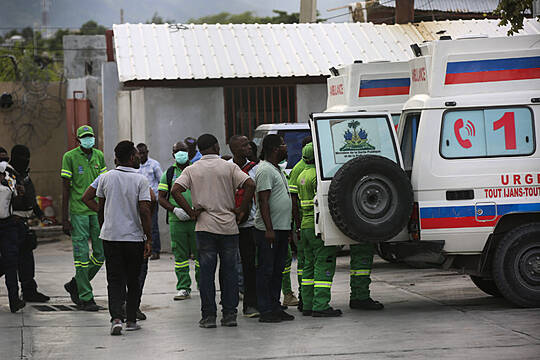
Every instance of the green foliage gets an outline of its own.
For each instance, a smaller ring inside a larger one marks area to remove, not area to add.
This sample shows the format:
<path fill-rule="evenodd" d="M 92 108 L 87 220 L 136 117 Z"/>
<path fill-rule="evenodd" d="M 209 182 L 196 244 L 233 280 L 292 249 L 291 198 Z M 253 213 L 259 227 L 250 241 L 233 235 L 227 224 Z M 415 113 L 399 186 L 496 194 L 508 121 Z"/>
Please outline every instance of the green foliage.
<path fill-rule="evenodd" d="M 81 26 L 79 34 L 82 35 L 104 35 L 107 29 L 103 26 L 102 25 L 98 25 L 96 21 L 90 20 Z"/>
<path fill-rule="evenodd" d="M 155 12 L 152 17 L 151 19 L 146 21 L 146 24 L 163 24 L 167 23 L 172 24 L 176 23 L 176 21 L 172 19 L 165 19 L 159 15 L 157 14 L 159 13 Z"/>
<path fill-rule="evenodd" d="M 523 28 L 523 24 L 525 16 L 525 12 L 528 11 L 532 14 L 532 10 L 533 0 L 500 0 L 499 5 L 493 13 L 501 19 L 499 26 L 504 26 L 510 24 L 510 28 L 508 31 L 508 35 L 512 35 L 518 32 Z"/>
<path fill-rule="evenodd" d="M 290 14 L 285 11 L 273 10 L 274 16 L 262 17 L 256 16 L 252 11 L 248 11 L 238 14 L 231 14 L 227 12 L 223 12 L 213 15 L 206 16 L 194 19 L 194 18 L 188 20 L 188 23 L 201 24 L 205 23 L 208 24 L 243 24 L 251 24 L 256 23 L 263 24 L 270 23 L 274 24 L 285 23 L 299 23 L 299 13 L 292 13 Z"/>

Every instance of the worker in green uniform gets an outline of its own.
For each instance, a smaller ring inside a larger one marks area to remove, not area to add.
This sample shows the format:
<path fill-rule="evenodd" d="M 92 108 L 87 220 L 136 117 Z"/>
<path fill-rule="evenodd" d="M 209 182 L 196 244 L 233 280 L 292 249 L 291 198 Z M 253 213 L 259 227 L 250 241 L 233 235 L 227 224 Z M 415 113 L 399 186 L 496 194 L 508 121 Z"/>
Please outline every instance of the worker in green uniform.
<path fill-rule="evenodd" d="M 287 257 L 284 269 L 282 273 L 283 276 L 282 281 L 282 292 L 284 296 L 283 300 L 282 305 L 287 306 L 296 306 L 299 304 L 299 300 L 295 295 L 292 289 L 291 279 L 292 259 L 292 251 L 289 243 L 288 248 Z"/>
<path fill-rule="evenodd" d="M 85 191 L 98 176 L 106 172 L 106 167 L 103 153 L 99 150 L 94 148 L 95 140 L 93 129 L 86 124 L 77 129 L 77 139 L 80 146 L 63 154 L 61 174 L 63 181 L 63 197 L 62 201 L 63 229 L 64 233 L 71 236 L 73 247 L 73 252 L 76 274 L 64 287 L 70 294 L 72 301 L 85 311 L 97 311 L 101 308 L 95 303 L 90 282 L 98 272 L 104 262 L 103 244 L 99 236 L 100 230 L 97 213 L 89 209 L 82 201 L 82 196 Z M 88 239 L 90 238 L 92 243 L 92 254 L 89 253 Z"/>
<path fill-rule="evenodd" d="M 302 157 L 306 164 L 304 171 L 298 176 L 296 184 L 302 211 L 301 234 L 304 241 L 304 264 L 302 282 L 303 315 L 317 317 L 336 317 L 342 314 L 341 310 L 332 308 L 329 304 L 331 297 L 331 289 L 333 277 L 335 273 L 337 246 L 325 246 L 321 238 L 315 234 L 314 208 L 314 199 L 317 187 L 317 178 L 315 169 L 313 144 L 309 143 L 302 149 Z"/>
<path fill-rule="evenodd" d="M 174 199 L 170 195 L 170 191 L 174 182 L 181 174 L 184 169 L 190 164 L 189 160 L 188 149 L 184 142 L 180 141 L 173 145 L 172 151 L 175 162 L 162 176 L 158 188 L 158 196 L 160 205 L 167 210 L 170 229 L 171 243 L 171 247 L 175 260 L 175 272 L 177 279 L 177 283 L 176 287 L 177 293 L 174 297 L 174 300 L 184 300 L 190 298 L 191 289 L 190 264 L 191 253 L 195 258 L 195 277 L 198 284 L 199 280 L 199 266 L 195 236 L 195 223 L 178 205 Z M 191 207 L 192 206 L 190 189 L 182 194 Z"/>
<path fill-rule="evenodd" d="M 298 163 L 295 164 L 288 177 L 289 189 L 291 196 L 293 213 L 294 229 L 296 233 L 297 245 L 297 276 L 299 287 L 298 310 L 302 312 L 303 308 L 301 290 L 302 277 L 304 262 L 304 242 L 301 235 L 300 226 L 302 216 L 298 196 L 298 188 L 296 184 L 298 176 L 305 169 L 306 165 L 305 161 L 301 158 Z M 290 276 L 287 284 L 285 276 L 282 285 L 284 295 L 287 290 L 291 289 L 290 280 Z M 285 269 L 290 271 L 292 261 L 292 257 L 289 248 L 289 252 Z M 310 143 L 312 140 L 311 136 L 306 136 L 302 141 L 302 150 L 306 144 Z"/>
<path fill-rule="evenodd" d="M 370 277 L 374 253 L 375 252 L 374 245 L 369 243 L 361 243 L 363 244 L 351 245 L 350 248 L 350 282 L 351 292 L 349 305 L 351 309 L 380 310 L 384 308 L 383 304 L 370 298 L 369 284 L 372 282 Z"/>

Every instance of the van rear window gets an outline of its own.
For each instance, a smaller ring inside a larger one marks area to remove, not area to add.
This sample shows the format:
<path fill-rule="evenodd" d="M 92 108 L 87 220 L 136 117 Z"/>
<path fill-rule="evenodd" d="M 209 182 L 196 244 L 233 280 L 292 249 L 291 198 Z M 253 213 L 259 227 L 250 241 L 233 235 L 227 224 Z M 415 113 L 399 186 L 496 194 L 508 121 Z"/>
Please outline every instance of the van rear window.
<path fill-rule="evenodd" d="M 512 107 L 510 108 L 491 108 L 471 110 L 455 110 L 444 112 L 441 134 L 440 152 L 442 157 L 450 159 L 461 158 L 501 157 L 506 156 L 529 155 L 535 151 L 535 142 L 532 112 L 528 107 Z"/>

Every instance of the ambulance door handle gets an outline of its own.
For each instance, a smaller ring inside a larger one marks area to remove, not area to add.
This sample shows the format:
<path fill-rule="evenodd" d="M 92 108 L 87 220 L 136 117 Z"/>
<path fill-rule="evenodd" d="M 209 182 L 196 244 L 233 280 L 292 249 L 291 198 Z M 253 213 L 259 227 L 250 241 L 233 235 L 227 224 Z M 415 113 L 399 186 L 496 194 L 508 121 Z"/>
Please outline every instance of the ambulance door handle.
<path fill-rule="evenodd" d="M 464 190 L 446 191 L 446 200 L 450 201 L 455 200 L 469 200 L 474 199 L 474 191 L 471 189 L 467 189 L 469 190 Z"/>

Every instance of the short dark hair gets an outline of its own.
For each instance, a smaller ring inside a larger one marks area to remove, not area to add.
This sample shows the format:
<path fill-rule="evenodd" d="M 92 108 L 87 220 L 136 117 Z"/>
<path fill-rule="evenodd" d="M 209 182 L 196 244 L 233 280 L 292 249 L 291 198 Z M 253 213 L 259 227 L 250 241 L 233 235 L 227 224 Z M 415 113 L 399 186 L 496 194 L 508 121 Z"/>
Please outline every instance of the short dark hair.
<path fill-rule="evenodd" d="M 2 147 L 0 147 L 0 153 L 8 153 L 6 149 Z"/>
<path fill-rule="evenodd" d="M 124 141 L 119 142 L 116 146 L 114 150 L 116 158 L 120 163 L 124 163 L 128 162 L 130 158 L 136 151 L 135 146 L 134 148 L 134 143 L 128 140 L 124 140 Z"/>
<path fill-rule="evenodd" d="M 210 134 L 202 134 L 197 140 L 197 144 L 200 151 L 204 151 L 210 148 L 219 142 L 218 141 L 217 139 L 214 135 Z"/>
<path fill-rule="evenodd" d="M 255 142 L 254 141 L 250 141 L 249 144 L 255 157 L 257 156 L 258 148 Z"/>
<path fill-rule="evenodd" d="M 305 137 L 304 138 L 302 141 L 302 148 L 309 143 L 312 142 L 312 138 L 311 135 L 309 135 Z"/>
<path fill-rule="evenodd" d="M 146 144 L 141 142 L 142 143 L 137 144 L 136 147 L 138 149 L 142 147 L 147 148 L 147 145 Z"/>
<path fill-rule="evenodd" d="M 265 159 L 266 156 L 273 151 L 273 150 L 281 145 L 283 140 L 281 136 L 276 134 L 269 134 L 264 137 L 262 144 L 261 159 Z"/>
<path fill-rule="evenodd" d="M 13 146 L 11 150 L 11 157 L 14 158 L 24 157 L 26 158 L 30 157 L 30 151 L 28 147 L 24 145 L 21 144 L 17 144 Z"/>

